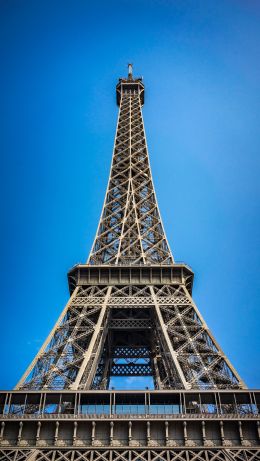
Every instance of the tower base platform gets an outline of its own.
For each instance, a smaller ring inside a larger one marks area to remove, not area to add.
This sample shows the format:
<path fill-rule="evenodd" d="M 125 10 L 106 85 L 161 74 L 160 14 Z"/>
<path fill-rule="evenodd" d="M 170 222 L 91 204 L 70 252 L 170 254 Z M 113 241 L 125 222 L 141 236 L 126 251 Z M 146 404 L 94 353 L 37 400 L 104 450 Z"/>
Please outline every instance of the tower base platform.
<path fill-rule="evenodd" d="M 78 461 L 82 460 L 95 461 L 215 461 L 253 461 L 260 460 L 260 391 L 241 390 L 155 391 L 112 391 L 14 391 L 1 393 L 0 400 L 1 407 L 0 460 L 19 461 L 25 460 L 34 461 Z"/>

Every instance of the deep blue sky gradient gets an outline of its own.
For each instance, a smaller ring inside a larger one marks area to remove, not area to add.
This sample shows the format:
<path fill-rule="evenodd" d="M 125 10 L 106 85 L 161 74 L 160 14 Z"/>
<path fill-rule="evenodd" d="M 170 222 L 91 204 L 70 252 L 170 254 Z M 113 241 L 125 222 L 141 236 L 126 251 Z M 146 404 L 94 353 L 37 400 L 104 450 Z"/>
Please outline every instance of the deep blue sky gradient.
<path fill-rule="evenodd" d="M 160 208 L 169 241 L 176 260 L 186 261 L 195 271 L 194 299 L 218 341 L 249 387 L 260 387 L 259 351 L 259 228 L 259 183 L 260 5 L 257 0 L 154 0 L 110 1 L 2 0 L 0 8 L 2 53 L 1 90 L 2 99 L 1 118 L 1 279 L 1 388 L 13 388 L 52 327 L 68 298 L 66 273 L 72 265 L 86 260 L 95 234 L 107 183 L 117 117 L 115 87 L 118 77 L 126 75 L 126 62 L 133 62 L 135 75 L 143 75 L 146 88 L 144 115 L 153 174 Z"/>

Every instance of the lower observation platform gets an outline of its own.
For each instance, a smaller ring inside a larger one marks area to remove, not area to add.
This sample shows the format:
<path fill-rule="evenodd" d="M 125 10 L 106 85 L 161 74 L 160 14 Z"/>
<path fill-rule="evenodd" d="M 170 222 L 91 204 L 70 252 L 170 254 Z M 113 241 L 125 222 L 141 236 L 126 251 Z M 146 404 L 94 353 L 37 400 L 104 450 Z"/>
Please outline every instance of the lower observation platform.
<path fill-rule="evenodd" d="M 115 266 L 109 265 L 93 265 L 79 264 L 73 267 L 68 273 L 68 278 L 70 293 L 72 293 L 77 285 L 122 285 L 126 284 L 145 285 L 168 284 L 184 284 L 187 288 L 190 294 L 192 294 L 192 289 L 194 273 L 189 266 L 183 263 L 178 264 L 168 265 L 119 265 Z"/>
<path fill-rule="evenodd" d="M 0 442 L 2 448 L 29 447 L 108 447 L 137 447 L 183 447 L 196 448 L 200 447 L 225 448 L 249 447 L 254 450 L 259 448 L 260 434 L 260 391 L 250 390 L 225 391 L 227 390 L 205 391 L 105 391 L 61 391 L 22 391 L 2 392 L 0 397 L 1 411 L 1 425 Z"/>

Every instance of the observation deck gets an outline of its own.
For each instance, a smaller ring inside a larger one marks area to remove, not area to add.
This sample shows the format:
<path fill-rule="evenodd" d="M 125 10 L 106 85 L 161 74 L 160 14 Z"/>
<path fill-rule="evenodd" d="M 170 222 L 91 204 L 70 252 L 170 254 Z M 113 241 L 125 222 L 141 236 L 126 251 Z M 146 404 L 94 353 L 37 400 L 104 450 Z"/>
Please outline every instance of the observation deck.
<path fill-rule="evenodd" d="M 70 293 L 72 294 L 77 285 L 121 285 L 128 284 L 145 285 L 168 284 L 181 284 L 185 285 L 191 295 L 192 290 L 194 274 L 191 268 L 182 262 L 177 264 L 167 265 L 104 265 L 106 264 L 99 265 L 77 264 L 68 273 L 68 280 Z"/>
<path fill-rule="evenodd" d="M 144 89 L 143 78 L 141 77 L 137 78 L 133 78 L 132 70 L 132 66 L 130 63 L 128 66 L 128 77 L 126 78 L 119 78 L 119 82 L 116 87 L 116 97 L 117 105 L 120 106 L 121 98 L 123 93 L 139 94 L 140 96 L 141 104 L 143 107 L 144 103 Z"/>
<path fill-rule="evenodd" d="M 0 414 L 1 428 L 0 447 L 103 447 L 191 447 L 236 448 L 240 446 L 250 448 L 258 448 L 260 438 L 260 391 L 252 390 L 242 390 L 158 391 L 149 390 L 139 391 L 59 391 L 25 391 L 8 391 L 0 393 Z"/>

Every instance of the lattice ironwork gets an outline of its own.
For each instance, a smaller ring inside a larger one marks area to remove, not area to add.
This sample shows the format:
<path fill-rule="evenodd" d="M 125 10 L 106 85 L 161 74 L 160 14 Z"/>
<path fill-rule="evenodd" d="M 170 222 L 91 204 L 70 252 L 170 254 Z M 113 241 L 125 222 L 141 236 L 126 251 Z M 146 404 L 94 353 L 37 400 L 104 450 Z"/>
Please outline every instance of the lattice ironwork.
<path fill-rule="evenodd" d="M 192 298 L 193 271 L 183 263 L 175 264 L 162 225 L 152 180 L 141 108 L 144 102 L 144 87 L 142 79 L 134 79 L 130 65 L 128 78 L 119 80 L 117 87 L 117 101 L 120 107 L 111 170 L 104 204 L 97 232 L 87 264 L 74 266 L 69 273 L 69 285 L 72 295 L 45 342 L 13 392 L 0 395 L 0 461 L 254 461 L 260 461 L 259 393 L 245 390 L 245 385 L 213 337 Z M 110 377 L 124 377 L 131 379 L 140 376 L 152 376 L 155 390 L 120 392 L 110 387 Z"/>
<path fill-rule="evenodd" d="M 46 345 L 39 353 L 27 379 L 22 385 L 23 388 L 34 389 L 46 388 L 53 389 L 72 388 L 77 377 L 86 374 L 87 365 L 93 368 L 92 375 L 97 367 L 102 355 L 102 348 L 111 330 L 123 330 L 131 333 L 127 346 L 133 345 L 133 335 L 136 330 L 148 330 L 149 333 L 143 336 L 146 340 L 146 346 L 150 348 L 152 355 L 157 362 L 159 368 L 175 370 L 174 375 L 180 378 L 165 383 L 163 379 L 159 380 L 160 371 L 155 379 L 157 388 L 185 387 L 190 388 L 229 388 L 241 387 L 242 383 L 210 333 L 187 290 L 182 286 L 177 287 L 163 286 L 129 287 L 86 287 L 76 290 L 67 307 L 61 320 L 55 327 Z M 103 329 L 99 331 L 100 344 L 94 343 L 94 339 L 97 335 L 97 325 Z M 115 341 L 115 335 L 110 335 L 110 343 Z M 81 378 L 78 383 L 79 388 L 83 386 Z M 140 366 L 135 375 L 140 376 Z M 151 350 L 151 341 L 155 347 Z M 85 352 L 89 352 L 87 361 Z M 89 381 L 88 388 L 93 385 Z M 95 298 L 91 297 L 94 290 Z M 165 359 L 168 355 L 167 366 Z M 111 315 L 107 315 L 110 308 Z M 99 355 L 93 356 L 97 351 Z"/>
<path fill-rule="evenodd" d="M 260 449 L 224 449 L 220 448 L 204 449 L 196 449 L 192 448 L 182 449 L 140 449 L 134 448 L 130 449 L 120 448 L 107 449 L 103 450 L 99 448 L 88 449 L 76 448 L 69 448 L 65 449 L 59 448 L 35 448 L 33 449 L 19 448 L 13 449 L 4 449 L 0 450 L 0 461 L 89 461 L 90 459 L 93 461 L 259 461 L 260 457 Z"/>
<path fill-rule="evenodd" d="M 143 85 L 142 81 L 138 79 L 133 89 L 127 84 L 120 87 L 120 108 L 111 171 L 103 209 L 97 233 L 88 262 L 92 264 L 118 264 L 123 263 L 130 264 L 173 264 L 173 258 L 168 245 L 162 224 L 154 190 L 150 167 L 141 108 L 142 104 Z"/>
<path fill-rule="evenodd" d="M 170 283 L 153 284 L 139 282 L 141 276 L 128 277 L 129 283 L 120 283 L 120 276 L 113 284 L 113 268 L 123 265 L 122 276 L 133 267 L 147 272 L 148 265 L 156 266 L 159 279 L 163 277 L 161 268 L 172 270 L 174 262 L 162 225 L 152 180 L 141 108 L 144 101 L 144 86 L 141 79 L 134 79 L 131 72 L 127 79 L 120 79 L 117 89 L 117 98 L 120 108 L 111 169 L 105 200 L 97 233 L 88 261 L 88 267 L 95 265 L 107 266 L 112 269 L 107 282 L 102 282 L 102 273 L 99 277 L 99 283 L 80 283 L 75 276 L 74 282 L 76 287 L 67 305 L 41 349 L 18 384 L 17 388 L 30 389 L 103 389 L 109 387 L 110 376 L 129 376 L 152 375 L 156 389 L 241 388 L 245 385 L 216 342 L 200 314 L 190 294 L 190 278 L 185 271 Z"/>

